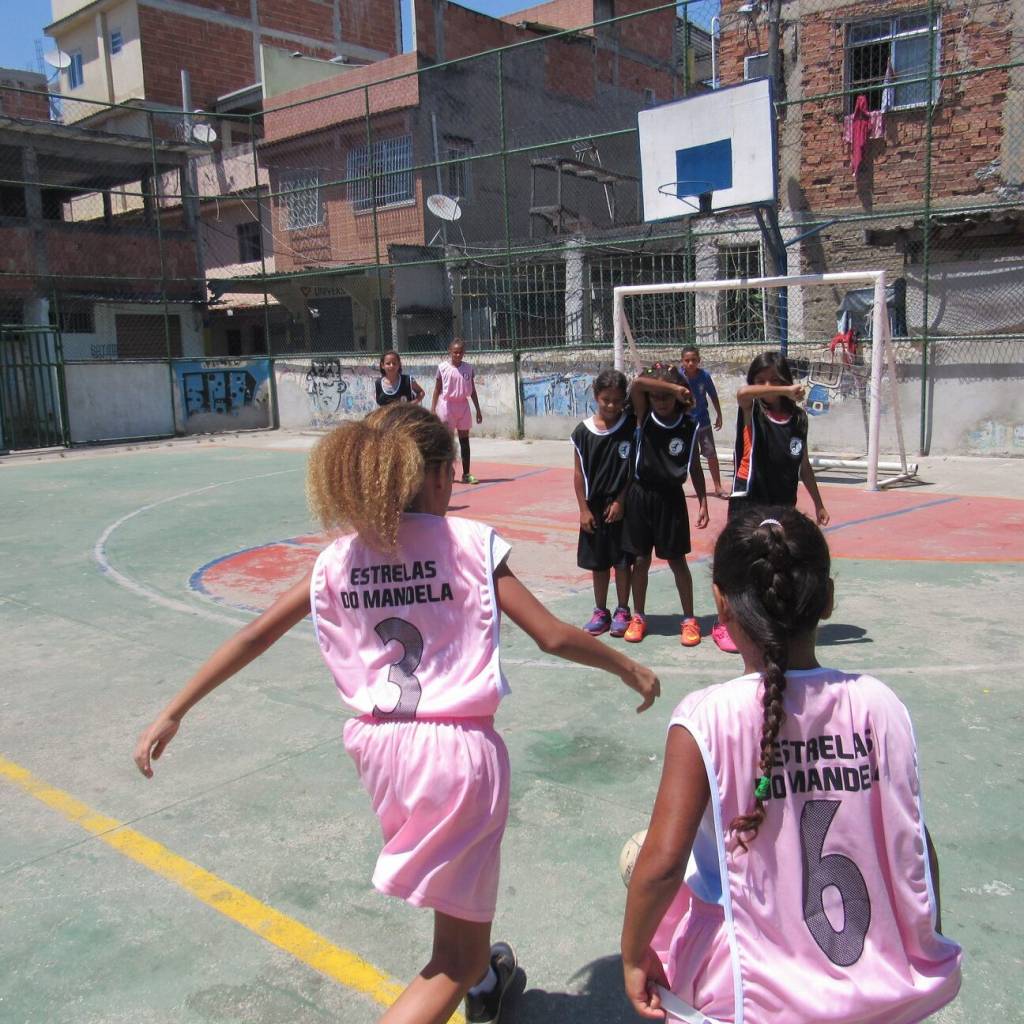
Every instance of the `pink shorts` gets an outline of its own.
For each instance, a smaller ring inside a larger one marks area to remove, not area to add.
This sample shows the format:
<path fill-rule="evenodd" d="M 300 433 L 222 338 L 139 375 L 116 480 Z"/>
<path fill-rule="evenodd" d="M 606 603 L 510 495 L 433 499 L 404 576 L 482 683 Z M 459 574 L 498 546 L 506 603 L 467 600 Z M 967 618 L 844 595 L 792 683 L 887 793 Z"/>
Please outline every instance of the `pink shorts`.
<path fill-rule="evenodd" d="M 510 768 L 507 748 L 488 718 L 399 722 L 377 721 L 365 716 L 347 721 L 343 739 L 380 822 L 384 843 L 371 880 L 380 892 L 466 920 L 489 923 L 494 917 L 500 862 L 500 846 L 509 813 Z"/>
<path fill-rule="evenodd" d="M 698 900 L 684 881 L 658 927 L 651 945 L 662 963 L 674 994 L 709 1017 L 726 1021 L 735 1019 L 731 952 L 722 907 Z"/>
<path fill-rule="evenodd" d="M 473 418 L 468 399 L 449 400 L 439 399 L 437 407 L 437 415 L 449 428 L 459 431 L 468 431 L 472 428 Z"/>

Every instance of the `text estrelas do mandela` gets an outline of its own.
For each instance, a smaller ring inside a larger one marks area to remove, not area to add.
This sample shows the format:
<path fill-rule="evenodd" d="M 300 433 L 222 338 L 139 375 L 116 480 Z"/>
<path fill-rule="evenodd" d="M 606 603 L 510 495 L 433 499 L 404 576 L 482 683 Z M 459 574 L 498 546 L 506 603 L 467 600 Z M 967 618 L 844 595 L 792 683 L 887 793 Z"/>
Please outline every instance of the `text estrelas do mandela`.
<path fill-rule="evenodd" d="M 352 589 L 339 591 L 340 602 L 343 608 L 386 608 L 455 600 L 450 582 L 437 580 L 437 566 L 434 560 L 416 560 L 410 563 L 388 563 L 353 567 L 349 574 L 349 583 Z"/>

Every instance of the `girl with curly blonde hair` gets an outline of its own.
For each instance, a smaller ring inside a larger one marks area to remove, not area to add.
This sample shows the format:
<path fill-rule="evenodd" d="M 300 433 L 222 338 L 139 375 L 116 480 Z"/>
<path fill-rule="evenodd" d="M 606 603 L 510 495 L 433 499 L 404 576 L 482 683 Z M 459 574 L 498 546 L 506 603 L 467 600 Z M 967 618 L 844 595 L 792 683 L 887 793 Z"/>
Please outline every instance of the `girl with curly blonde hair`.
<path fill-rule="evenodd" d="M 500 845 L 509 810 L 509 767 L 506 747 L 493 726 L 493 716 L 509 688 L 499 665 L 499 622 L 503 611 L 547 653 L 613 673 L 642 696 L 641 712 L 660 694 L 655 674 L 551 615 L 515 576 L 508 564 L 510 546 L 484 523 L 446 516 L 454 475 L 453 436 L 437 417 L 416 405 L 396 404 L 337 428 L 317 443 L 309 460 L 308 491 L 311 507 L 334 538 L 320 555 L 309 575 L 282 595 L 271 608 L 218 649 L 140 737 L 134 757 L 144 776 L 175 735 L 187 710 L 242 668 L 312 611 L 317 641 L 343 700 L 353 714 L 345 724 L 344 743 L 381 824 L 384 842 L 372 879 L 377 890 L 434 911 L 434 941 L 430 959 L 381 1019 L 391 1024 L 446 1022 L 464 997 L 468 1022 L 497 1021 L 503 997 L 516 971 L 515 953 L 507 943 L 489 944 L 498 880 Z"/>

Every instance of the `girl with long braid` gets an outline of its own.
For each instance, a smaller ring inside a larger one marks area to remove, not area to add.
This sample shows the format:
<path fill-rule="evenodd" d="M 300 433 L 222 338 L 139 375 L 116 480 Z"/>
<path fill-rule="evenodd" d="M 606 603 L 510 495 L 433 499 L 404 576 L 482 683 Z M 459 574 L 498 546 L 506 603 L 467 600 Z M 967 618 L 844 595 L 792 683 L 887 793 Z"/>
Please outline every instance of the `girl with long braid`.
<path fill-rule="evenodd" d="M 637 1014 L 652 1020 L 677 1019 L 704 1024 L 907 1024 L 925 1019 L 955 997 L 960 983 L 960 947 L 940 933 L 937 859 L 923 819 L 914 735 L 907 710 L 888 687 L 870 676 L 820 666 L 815 655 L 815 628 L 833 609 L 829 549 L 819 527 L 789 506 L 749 507 L 732 515 L 715 546 L 713 596 L 744 660 L 744 676 L 690 694 L 678 705 L 671 719 L 662 776 L 649 828 L 631 876 L 621 943 L 626 991 Z"/>

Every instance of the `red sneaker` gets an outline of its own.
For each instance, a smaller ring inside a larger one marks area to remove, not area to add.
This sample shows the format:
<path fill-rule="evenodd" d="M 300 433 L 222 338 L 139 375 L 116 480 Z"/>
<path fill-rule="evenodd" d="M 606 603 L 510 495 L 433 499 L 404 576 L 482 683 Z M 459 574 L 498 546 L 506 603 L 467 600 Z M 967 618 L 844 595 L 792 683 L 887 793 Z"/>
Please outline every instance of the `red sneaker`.
<path fill-rule="evenodd" d="M 690 647 L 697 646 L 701 641 L 700 625 L 695 617 L 688 617 L 682 621 L 680 629 L 680 643 L 686 647 Z"/>

